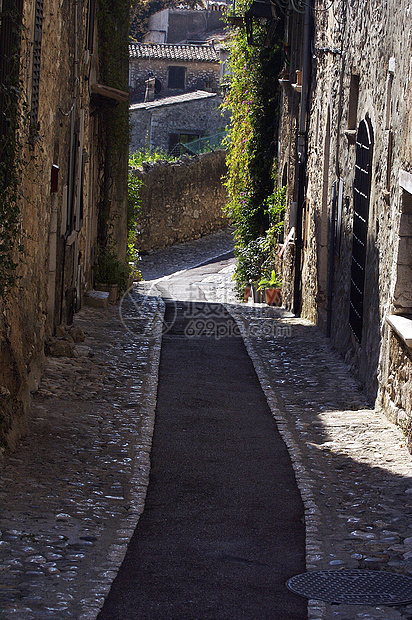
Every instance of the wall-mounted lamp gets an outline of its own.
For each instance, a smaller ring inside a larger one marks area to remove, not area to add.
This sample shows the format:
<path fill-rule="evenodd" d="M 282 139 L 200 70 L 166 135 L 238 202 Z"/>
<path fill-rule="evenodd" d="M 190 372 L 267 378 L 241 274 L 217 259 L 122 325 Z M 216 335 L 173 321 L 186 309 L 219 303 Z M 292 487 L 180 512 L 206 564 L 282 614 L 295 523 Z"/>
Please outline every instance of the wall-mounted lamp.
<path fill-rule="evenodd" d="M 268 36 L 273 31 L 279 18 L 277 16 L 274 4 L 269 1 L 259 0 L 253 0 L 250 8 L 246 11 L 244 19 L 246 26 L 247 40 L 249 45 L 257 45 L 254 40 L 253 35 L 253 25 L 258 22 L 261 25 L 267 25 L 268 29 Z"/>

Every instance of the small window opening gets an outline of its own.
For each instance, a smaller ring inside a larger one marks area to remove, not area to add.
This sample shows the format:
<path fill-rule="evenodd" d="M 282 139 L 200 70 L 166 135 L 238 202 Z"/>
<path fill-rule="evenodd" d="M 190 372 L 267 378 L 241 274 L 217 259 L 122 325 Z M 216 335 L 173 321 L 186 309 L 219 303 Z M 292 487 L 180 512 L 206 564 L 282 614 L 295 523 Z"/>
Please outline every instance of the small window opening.
<path fill-rule="evenodd" d="M 357 114 L 359 94 L 359 90 L 360 76 L 353 73 L 351 76 L 349 98 L 348 122 L 347 129 L 350 130 L 356 130 L 357 124 Z"/>
<path fill-rule="evenodd" d="M 168 68 L 168 88 L 174 89 L 178 89 L 183 90 L 185 87 L 185 75 L 186 71 L 185 67 L 172 66 Z"/>

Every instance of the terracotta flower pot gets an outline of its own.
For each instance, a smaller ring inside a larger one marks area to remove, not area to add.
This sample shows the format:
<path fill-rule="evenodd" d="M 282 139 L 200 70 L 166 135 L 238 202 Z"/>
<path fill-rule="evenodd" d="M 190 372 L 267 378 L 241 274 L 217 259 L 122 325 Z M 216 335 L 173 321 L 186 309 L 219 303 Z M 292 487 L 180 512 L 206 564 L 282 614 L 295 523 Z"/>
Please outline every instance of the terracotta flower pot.
<path fill-rule="evenodd" d="M 252 295 L 251 285 L 246 285 L 244 289 L 244 303 L 248 303 L 248 300 Z"/>
<path fill-rule="evenodd" d="M 271 305 L 280 306 L 281 304 L 281 288 L 266 288 L 265 291 L 266 304 Z"/>

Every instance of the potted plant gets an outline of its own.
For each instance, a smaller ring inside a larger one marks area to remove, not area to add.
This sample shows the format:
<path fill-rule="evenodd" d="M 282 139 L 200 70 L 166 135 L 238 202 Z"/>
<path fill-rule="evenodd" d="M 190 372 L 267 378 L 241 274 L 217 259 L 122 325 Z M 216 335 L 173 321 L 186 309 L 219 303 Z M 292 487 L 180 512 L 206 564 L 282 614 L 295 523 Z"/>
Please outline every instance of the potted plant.
<path fill-rule="evenodd" d="M 258 290 L 264 290 L 265 292 L 266 303 L 269 305 L 274 305 L 279 306 L 281 303 L 281 291 L 282 281 L 274 269 L 271 272 L 270 278 L 262 278 L 259 282 L 259 286 Z"/>
<path fill-rule="evenodd" d="M 128 265 L 118 259 L 113 249 L 109 248 L 100 248 L 95 266 L 95 286 L 96 290 L 105 291 L 109 292 L 109 301 L 112 302 L 116 301 L 121 293 L 127 289 L 130 271 Z"/>
<path fill-rule="evenodd" d="M 233 278 L 237 281 L 238 297 L 246 302 L 249 297 L 253 297 L 254 301 L 257 301 L 256 294 L 257 288 L 257 284 L 262 273 L 262 266 L 267 257 L 266 253 L 263 246 L 265 239 L 262 237 L 252 240 L 244 246 L 240 246 L 235 249 L 237 260 L 236 269 Z"/>

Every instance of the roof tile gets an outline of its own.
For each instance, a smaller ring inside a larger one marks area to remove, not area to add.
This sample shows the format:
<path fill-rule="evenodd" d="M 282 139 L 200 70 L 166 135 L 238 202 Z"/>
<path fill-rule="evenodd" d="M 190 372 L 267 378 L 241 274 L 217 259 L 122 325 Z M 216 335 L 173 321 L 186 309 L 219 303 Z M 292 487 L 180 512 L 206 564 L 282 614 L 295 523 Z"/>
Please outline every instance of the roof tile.
<path fill-rule="evenodd" d="M 129 59 L 163 59 L 188 62 L 192 61 L 213 62 L 219 62 L 219 56 L 215 49 L 210 45 L 178 44 L 135 43 L 129 44 Z"/>

